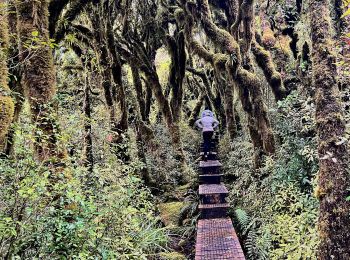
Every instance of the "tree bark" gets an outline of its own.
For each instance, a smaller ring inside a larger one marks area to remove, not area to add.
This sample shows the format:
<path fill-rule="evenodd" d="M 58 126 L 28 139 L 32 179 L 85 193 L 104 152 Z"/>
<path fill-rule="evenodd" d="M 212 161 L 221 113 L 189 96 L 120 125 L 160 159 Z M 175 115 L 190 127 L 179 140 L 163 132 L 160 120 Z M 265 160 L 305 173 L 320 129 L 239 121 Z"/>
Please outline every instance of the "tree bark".
<path fill-rule="evenodd" d="M 7 156 L 11 156 L 14 152 L 15 132 L 15 126 L 19 119 L 19 116 L 22 110 L 23 104 L 25 100 L 24 95 L 24 91 L 21 82 L 22 75 L 21 64 L 19 60 L 18 38 L 17 31 L 17 12 L 13 1 L 9 1 L 9 8 L 8 19 L 10 38 L 10 43 L 8 55 L 9 81 L 9 87 L 11 91 L 15 101 L 14 114 L 12 122 L 12 126 L 8 132 L 6 150 L 5 152 Z"/>
<path fill-rule="evenodd" d="M 89 73 L 86 67 L 85 71 L 84 94 L 83 110 L 84 114 L 84 143 L 83 152 L 84 156 L 83 161 L 84 161 L 84 165 L 87 169 L 90 174 L 93 172 L 94 164 L 93 150 L 92 133 L 92 126 L 91 105 L 91 91 L 89 81 Z"/>
<path fill-rule="evenodd" d="M 13 119 L 14 111 L 14 102 L 11 96 L 10 97 L 11 92 L 8 83 L 7 53 L 9 46 L 8 22 L 7 17 L 7 5 L 1 0 L 0 13 L 0 155 L 3 155 L 5 153 L 7 141 L 7 136 Z"/>
<path fill-rule="evenodd" d="M 172 113 L 174 122 L 179 122 L 181 118 L 182 107 L 183 97 L 183 80 L 185 75 L 186 67 L 186 53 L 185 48 L 184 35 L 183 30 L 175 35 L 176 39 L 170 36 L 167 37 L 168 47 L 170 53 L 171 59 L 170 71 L 169 76 L 169 85 L 171 86 L 172 94 L 172 98 L 170 104 L 172 109 Z"/>
<path fill-rule="evenodd" d="M 231 142 L 236 137 L 237 133 L 237 127 L 235 118 L 235 114 L 233 104 L 233 89 L 229 86 L 224 86 L 224 101 L 225 105 L 226 123 L 227 131 L 229 135 Z"/>
<path fill-rule="evenodd" d="M 311 27 L 313 74 L 313 83 L 316 90 L 316 120 L 319 140 L 318 147 L 318 152 L 320 160 L 319 178 L 317 194 L 320 201 L 320 207 L 318 227 L 319 229 L 320 243 L 318 253 L 318 259 L 324 260 L 333 259 L 350 259 L 350 220 L 349 216 L 350 208 L 350 202 L 345 200 L 349 195 L 349 190 L 350 176 L 348 170 L 349 157 L 347 147 L 345 140 L 345 125 L 337 87 L 337 83 L 336 79 L 337 71 L 335 63 L 334 50 L 335 44 L 332 43 L 331 34 L 332 29 L 329 8 L 330 4 L 328 0 L 311 0 L 310 5 Z"/>
<path fill-rule="evenodd" d="M 138 68 L 132 64 L 131 63 L 131 68 L 134 86 L 136 94 L 136 98 L 138 103 L 138 107 L 141 117 L 143 121 L 147 121 L 146 118 L 146 104 L 145 100 L 143 96 L 144 96 L 143 90 L 142 83 L 139 72 Z"/>
<path fill-rule="evenodd" d="M 194 127 L 195 123 L 198 118 L 200 114 L 200 111 L 202 107 L 204 100 L 205 102 L 206 95 L 204 93 L 199 96 L 195 106 L 191 114 L 189 121 L 189 125 L 190 127 Z"/>
<path fill-rule="evenodd" d="M 48 21 L 48 1 L 42 1 L 28 0 L 26 1 L 16 1 L 16 5 L 18 21 L 18 33 L 20 40 L 20 60 L 23 66 L 23 83 L 30 103 L 32 115 L 32 119 L 36 127 L 36 134 L 35 149 L 39 159 L 43 161 L 55 158 L 63 158 L 65 155 L 65 151 L 59 149 L 59 143 L 56 135 L 59 132 L 57 124 L 53 114 L 51 103 L 56 91 L 56 82 L 54 68 L 52 51 L 49 45 L 40 44 L 41 41 L 49 44 Z M 30 42 L 33 37 L 37 37 L 41 40 L 37 42 Z M 28 40 L 35 48 L 28 46 Z"/>
<path fill-rule="evenodd" d="M 287 94 L 287 92 L 283 84 L 282 77 L 281 79 L 281 75 L 275 68 L 275 66 L 272 60 L 270 53 L 262 47 L 259 43 L 255 42 L 253 42 L 252 49 L 252 51 L 255 57 L 257 63 L 262 70 L 264 74 L 266 79 L 268 82 L 275 97 L 275 101 L 279 101 L 285 98 Z"/>

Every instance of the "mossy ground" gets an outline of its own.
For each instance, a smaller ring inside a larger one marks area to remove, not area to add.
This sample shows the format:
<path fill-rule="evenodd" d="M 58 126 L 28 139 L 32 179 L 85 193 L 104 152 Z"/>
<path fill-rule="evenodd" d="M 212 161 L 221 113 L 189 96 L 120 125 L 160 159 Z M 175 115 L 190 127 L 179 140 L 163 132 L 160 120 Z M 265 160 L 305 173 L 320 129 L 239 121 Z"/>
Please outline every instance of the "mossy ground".
<path fill-rule="evenodd" d="M 163 203 L 159 204 L 158 209 L 159 207 L 160 215 L 161 219 L 166 226 L 170 226 L 174 227 L 178 226 L 179 218 L 181 210 L 187 203 L 178 201 L 179 202 L 173 202 Z"/>
<path fill-rule="evenodd" d="M 160 260 L 186 260 L 187 258 L 182 254 L 175 252 L 172 252 L 168 253 L 160 253 L 158 256 Z"/>

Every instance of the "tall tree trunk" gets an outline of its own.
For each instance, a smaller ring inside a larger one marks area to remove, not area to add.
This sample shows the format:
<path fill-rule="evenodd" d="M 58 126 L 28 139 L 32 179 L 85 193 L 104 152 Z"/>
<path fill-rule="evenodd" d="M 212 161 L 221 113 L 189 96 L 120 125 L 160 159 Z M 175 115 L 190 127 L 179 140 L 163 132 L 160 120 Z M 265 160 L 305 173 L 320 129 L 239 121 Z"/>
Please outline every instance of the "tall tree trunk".
<path fill-rule="evenodd" d="M 119 102 L 121 113 L 121 117 L 118 123 L 117 128 L 118 134 L 121 136 L 127 132 L 128 126 L 128 107 L 126 97 L 126 92 L 125 87 L 123 83 L 123 75 L 122 64 L 117 52 L 115 42 L 113 31 L 112 18 L 112 12 L 110 9 L 109 14 L 106 20 L 106 34 L 108 46 L 109 51 L 112 59 L 112 63 L 111 67 L 113 79 L 116 85 L 118 94 L 116 98 Z"/>
<path fill-rule="evenodd" d="M 168 129 L 171 137 L 172 141 L 176 154 L 176 158 L 181 162 L 185 163 L 185 159 L 182 147 L 181 139 L 181 135 L 179 125 L 174 122 L 170 105 L 168 101 L 163 93 L 161 83 L 160 85 L 159 79 L 157 74 L 154 69 L 152 72 L 147 71 L 146 73 L 147 81 L 151 84 L 153 92 L 157 101 L 159 108 L 163 115 Z"/>
<path fill-rule="evenodd" d="M 7 139 L 6 151 L 6 155 L 10 156 L 14 153 L 15 131 L 15 126 L 19 119 L 19 116 L 23 106 L 24 100 L 24 92 L 23 87 L 21 83 L 22 73 L 21 68 L 21 64 L 19 61 L 18 38 L 17 31 L 17 12 L 13 1 L 9 1 L 9 11 L 8 15 L 10 38 L 10 42 L 8 58 L 9 62 L 8 61 L 9 73 L 9 86 L 15 101 L 14 115 L 13 117 L 12 126 L 9 131 Z"/>
<path fill-rule="evenodd" d="M 51 103 L 56 91 L 56 83 L 53 60 L 52 50 L 48 44 L 42 44 L 41 42 L 49 43 L 48 24 L 48 1 L 25 0 L 27 1 L 16 1 L 17 14 L 18 20 L 18 33 L 20 40 L 20 58 L 23 68 L 23 82 L 30 104 L 32 115 L 32 119 L 36 127 L 35 136 L 35 149 L 39 159 L 43 161 L 56 158 L 63 158 L 65 155 L 65 151 L 59 148 L 59 144 L 57 134 L 59 132 L 55 117 L 54 117 Z M 31 47 L 28 43 L 34 36 L 40 39 L 31 43 L 36 47 Z"/>
<path fill-rule="evenodd" d="M 136 98 L 138 103 L 138 106 L 141 117 L 143 121 L 147 121 L 146 118 L 146 104 L 145 100 L 143 96 L 144 96 L 143 90 L 142 83 L 139 72 L 138 68 L 132 64 L 131 63 L 131 68 L 134 86 L 136 94 Z"/>
<path fill-rule="evenodd" d="M 348 190 L 350 181 L 348 154 L 347 146 L 345 141 L 345 126 L 342 109 L 340 104 L 336 78 L 337 72 L 335 63 L 334 50 L 334 44 L 332 43 L 331 34 L 330 14 L 329 9 L 330 4 L 328 0 L 312 0 L 310 4 L 311 27 L 313 74 L 313 83 L 316 89 L 316 118 L 319 141 L 318 150 L 320 161 L 318 188 L 318 194 L 320 202 L 320 208 L 318 228 L 319 228 L 320 242 L 318 254 L 318 259 L 324 260 L 333 259 L 350 259 L 350 202 L 345 199 L 350 195 Z"/>
<path fill-rule="evenodd" d="M 235 114 L 233 104 L 233 88 L 229 87 L 231 86 L 224 86 L 224 102 L 226 118 L 226 125 L 227 131 L 229 135 L 231 141 L 236 137 L 237 133 L 237 127 L 235 118 Z"/>
<path fill-rule="evenodd" d="M 6 149 L 7 139 L 7 135 L 10 128 L 11 123 L 13 119 L 14 111 L 14 102 L 11 96 L 10 90 L 8 85 L 8 81 L 7 54 L 9 45 L 9 41 L 7 13 L 7 6 L 4 1 L 0 1 L 0 64 L 0 156 L 4 153 Z"/>
<path fill-rule="evenodd" d="M 194 108 L 191 114 L 189 121 L 189 126 L 192 127 L 193 127 L 200 114 L 200 111 L 202 107 L 203 103 L 204 102 L 206 97 L 205 93 L 202 93 L 198 98 L 198 99 Z"/>
<path fill-rule="evenodd" d="M 93 172 L 94 164 L 93 152 L 92 131 L 92 127 L 91 106 L 91 91 L 89 81 L 89 73 L 87 69 L 88 68 L 85 68 L 85 72 L 84 93 L 84 101 L 83 105 L 84 119 L 84 138 L 83 157 L 84 165 L 88 170 L 89 174 Z"/>
<path fill-rule="evenodd" d="M 150 86 L 146 80 L 145 85 L 146 89 L 145 104 L 145 116 L 146 122 L 149 122 L 149 117 L 151 109 L 152 101 L 152 94 L 153 96 L 152 90 Z"/>
<path fill-rule="evenodd" d="M 171 104 L 173 119 L 177 124 L 181 118 L 182 107 L 183 99 L 183 80 L 185 75 L 186 67 L 186 56 L 184 34 L 182 30 L 181 32 L 177 33 L 174 38 L 170 36 L 167 37 L 168 47 L 170 53 L 171 59 L 171 63 L 169 77 L 169 85 L 171 86 L 172 94 Z"/>

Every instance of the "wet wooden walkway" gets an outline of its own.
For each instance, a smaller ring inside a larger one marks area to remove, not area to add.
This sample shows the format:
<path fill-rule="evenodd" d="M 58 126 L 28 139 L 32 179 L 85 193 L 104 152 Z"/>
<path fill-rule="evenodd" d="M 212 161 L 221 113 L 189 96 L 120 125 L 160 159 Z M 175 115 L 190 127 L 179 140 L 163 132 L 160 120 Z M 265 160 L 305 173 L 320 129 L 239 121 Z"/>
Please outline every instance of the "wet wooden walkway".
<path fill-rule="evenodd" d="M 226 203 L 226 198 L 229 192 L 225 186 L 221 181 L 222 175 L 220 172 L 221 163 L 217 159 L 216 144 L 218 140 L 213 140 L 211 152 L 205 160 L 203 152 L 201 152 L 202 160 L 199 165 L 200 169 L 199 182 L 200 180 L 199 192 L 200 202 L 199 209 L 201 214 L 200 219 L 197 224 L 196 252 L 195 256 L 195 260 L 244 260 L 245 258 L 244 254 L 233 226 L 232 221 L 227 215 L 227 211 L 229 207 L 229 203 Z"/>

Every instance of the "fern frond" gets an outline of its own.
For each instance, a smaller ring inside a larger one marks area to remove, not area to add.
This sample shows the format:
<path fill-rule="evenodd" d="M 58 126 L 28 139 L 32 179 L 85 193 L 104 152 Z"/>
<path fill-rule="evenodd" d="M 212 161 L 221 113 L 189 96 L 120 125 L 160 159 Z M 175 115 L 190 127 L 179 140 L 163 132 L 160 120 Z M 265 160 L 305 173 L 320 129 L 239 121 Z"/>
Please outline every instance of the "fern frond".
<path fill-rule="evenodd" d="M 239 225 L 243 233 L 246 233 L 249 228 L 249 226 L 251 222 L 251 218 L 250 218 L 245 210 L 239 208 L 235 210 L 235 215 Z"/>

